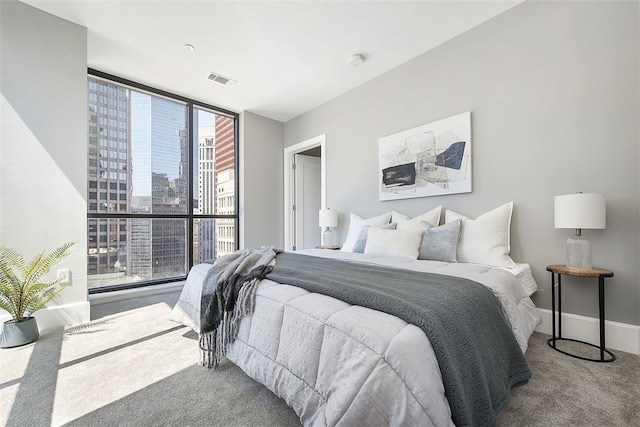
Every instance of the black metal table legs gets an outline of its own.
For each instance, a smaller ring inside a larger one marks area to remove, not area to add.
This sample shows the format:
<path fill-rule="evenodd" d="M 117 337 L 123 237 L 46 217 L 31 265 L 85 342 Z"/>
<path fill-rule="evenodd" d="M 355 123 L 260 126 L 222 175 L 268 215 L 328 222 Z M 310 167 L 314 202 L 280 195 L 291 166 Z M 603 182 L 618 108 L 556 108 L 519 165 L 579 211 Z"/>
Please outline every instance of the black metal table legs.
<path fill-rule="evenodd" d="M 552 338 L 548 339 L 548 345 L 559 352 L 572 357 L 584 360 L 598 362 L 611 362 L 616 359 L 615 355 L 605 348 L 605 305 L 604 276 L 598 276 L 599 306 L 599 325 L 600 345 L 598 346 L 584 341 L 562 337 L 562 335 L 561 280 L 562 274 L 557 274 L 557 279 L 558 327 L 556 336 L 556 288 L 555 284 L 556 278 L 556 274 L 551 272 L 552 310 Z M 557 348 L 556 341 L 571 341 L 587 345 L 600 349 L 600 359 L 582 357 Z"/>

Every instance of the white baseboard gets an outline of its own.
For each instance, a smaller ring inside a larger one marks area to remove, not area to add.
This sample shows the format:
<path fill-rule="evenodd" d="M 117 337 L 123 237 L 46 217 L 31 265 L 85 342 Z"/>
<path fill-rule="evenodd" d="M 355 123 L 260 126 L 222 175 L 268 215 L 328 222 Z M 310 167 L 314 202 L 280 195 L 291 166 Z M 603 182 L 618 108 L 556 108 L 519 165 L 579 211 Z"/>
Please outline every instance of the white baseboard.
<path fill-rule="evenodd" d="M 87 300 L 82 302 L 67 304 L 50 307 L 46 307 L 33 314 L 37 321 L 39 331 L 41 334 L 45 332 L 87 322 L 90 320 L 90 306 Z M 4 312 L 0 317 L 0 323 L 10 319 L 11 316 Z"/>
<path fill-rule="evenodd" d="M 605 321 L 605 344 L 607 349 L 617 350 L 633 354 L 640 355 L 640 326 L 632 325 L 610 321 Z M 576 339 L 599 345 L 599 319 L 587 317 L 568 313 L 562 313 L 562 337 Z M 543 320 L 535 331 L 551 335 L 552 321 L 551 310 L 543 309 L 538 308 Z"/>

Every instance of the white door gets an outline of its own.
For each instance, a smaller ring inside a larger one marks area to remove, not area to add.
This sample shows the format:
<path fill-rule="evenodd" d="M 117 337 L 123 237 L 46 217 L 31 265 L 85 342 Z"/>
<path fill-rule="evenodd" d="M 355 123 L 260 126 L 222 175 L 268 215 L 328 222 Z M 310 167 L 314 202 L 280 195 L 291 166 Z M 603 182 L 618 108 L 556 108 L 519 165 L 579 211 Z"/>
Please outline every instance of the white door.
<path fill-rule="evenodd" d="M 321 159 L 317 157 L 295 154 L 294 179 L 294 199 L 295 212 L 294 216 L 295 226 L 294 250 L 306 249 L 313 248 L 321 244 L 321 231 L 318 224 L 318 213 L 321 208 Z"/>

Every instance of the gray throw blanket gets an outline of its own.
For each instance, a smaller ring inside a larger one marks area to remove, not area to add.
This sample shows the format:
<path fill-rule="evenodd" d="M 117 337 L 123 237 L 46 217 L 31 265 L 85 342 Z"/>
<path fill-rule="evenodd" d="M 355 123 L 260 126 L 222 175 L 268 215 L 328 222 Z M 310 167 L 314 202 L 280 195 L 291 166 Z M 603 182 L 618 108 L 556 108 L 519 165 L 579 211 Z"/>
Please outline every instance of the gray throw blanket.
<path fill-rule="evenodd" d="M 333 260 L 291 253 L 282 253 L 277 256 L 275 267 L 265 278 L 278 282 L 300 287 L 309 291 L 331 296 L 353 305 L 359 305 L 391 314 L 421 328 L 430 340 L 441 369 L 445 391 L 452 413 L 452 419 L 456 426 L 488 426 L 495 425 L 497 415 L 507 402 L 509 390 L 513 387 L 527 382 L 532 374 L 504 316 L 501 303 L 489 289 L 474 281 L 450 276 Z"/>
<path fill-rule="evenodd" d="M 244 316 L 253 312 L 255 301 L 255 292 L 257 284 L 271 269 L 277 251 L 270 247 L 257 250 L 243 250 L 218 258 L 211 269 L 206 274 L 203 283 L 201 303 L 200 334 L 200 347 L 201 351 L 200 364 L 209 368 L 216 368 L 226 353 L 227 345 L 234 342 L 237 336 L 239 322 Z"/>

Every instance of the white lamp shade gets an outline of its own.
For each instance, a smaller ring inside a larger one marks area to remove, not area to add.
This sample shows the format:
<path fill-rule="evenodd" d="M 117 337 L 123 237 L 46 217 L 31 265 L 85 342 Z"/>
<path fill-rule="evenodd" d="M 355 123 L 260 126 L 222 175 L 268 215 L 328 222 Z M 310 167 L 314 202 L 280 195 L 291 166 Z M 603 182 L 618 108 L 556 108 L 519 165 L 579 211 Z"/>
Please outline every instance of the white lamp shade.
<path fill-rule="evenodd" d="M 336 211 L 332 209 L 320 209 L 319 212 L 319 227 L 337 227 L 338 223 L 338 216 Z"/>
<path fill-rule="evenodd" d="M 606 203 L 604 195 L 592 193 L 578 193 L 558 196 L 555 197 L 555 228 L 586 229 L 606 229 Z"/>

